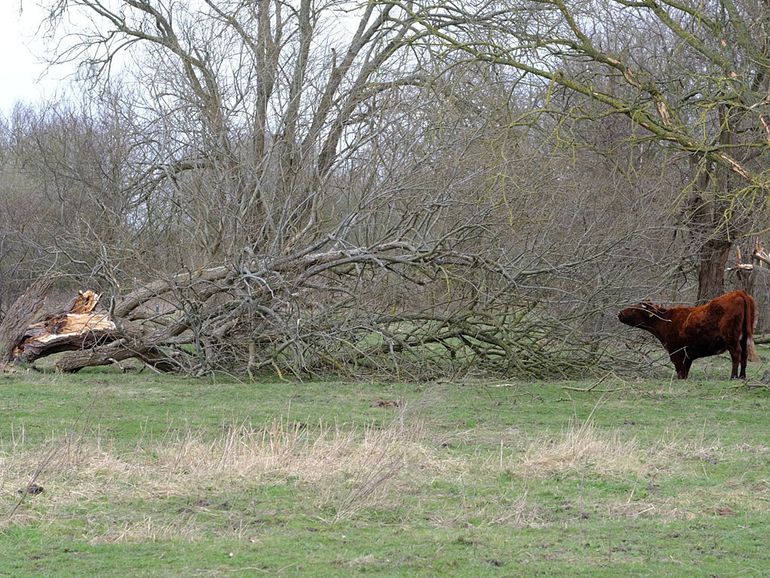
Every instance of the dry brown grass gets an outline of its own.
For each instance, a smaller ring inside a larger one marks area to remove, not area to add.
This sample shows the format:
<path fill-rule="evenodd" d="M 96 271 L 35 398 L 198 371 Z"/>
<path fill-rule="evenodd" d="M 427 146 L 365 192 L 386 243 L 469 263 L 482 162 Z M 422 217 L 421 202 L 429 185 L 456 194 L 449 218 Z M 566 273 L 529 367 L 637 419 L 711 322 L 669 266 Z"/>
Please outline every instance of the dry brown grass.
<path fill-rule="evenodd" d="M 68 435 L 54 437 L 42 448 L 28 449 L 21 438 L 0 453 L 0 504 L 5 514 L 4 524 L 19 523 L 31 517 L 52 518 L 75 505 L 106 496 L 125 501 L 203 495 L 216 491 L 237 493 L 264 483 L 292 481 L 310 489 L 318 511 L 334 512 L 326 520 L 332 523 L 353 517 L 363 509 L 388 499 L 395 488 L 404 488 L 429 475 L 439 475 L 443 462 L 423 441 L 423 429 L 419 420 L 406 421 L 400 414 L 389 426 L 346 429 L 333 425 L 319 424 L 313 427 L 279 418 L 261 428 L 241 424 L 229 427 L 216 439 L 208 439 L 200 432 L 188 430 L 180 434 L 169 434 L 161 441 L 122 452 L 98 438 Z M 195 534 L 194 524 L 181 518 L 170 523 L 148 516 L 123 523 L 101 539 L 117 540 L 177 538 Z M 44 497 L 27 500 L 29 508 L 18 508 L 19 500 L 16 489 L 26 486 L 33 477 L 45 487 Z"/>
<path fill-rule="evenodd" d="M 632 493 L 626 500 L 609 500 L 598 509 L 597 514 L 612 518 L 623 517 L 654 517 L 661 521 L 682 520 L 692 520 L 700 516 L 739 516 L 748 513 L 759 513 L 766 512 L 770 503 L 770 485 L 764 483 L 744 485 L 739 479 L 710 487 L 684 491 L 672 496 L 657 496 L 654 491 L 648 497 L 637 501 Z"/>
<path fill-rule="evenodd" d="M 499 458 L 499 467 L 523 478 L 546 478 L 556 474 L 588 472 L 606 476 L 618 476 L 631 475 L 643 477 L 652 477 L 686 472 L 698 467 L 700 463 L 715 464 L 742 454 L 764 456 L 770 453 L 770 448 L 765 445 L 740 444 L 733 447 L 724 447 L 718 438 L 704 433 L 696 437 L 685 438 L 675 429 L 668 431 L 656 441 L 647 445 L 641 445 L 637 439 L 621 429 L 598 429 L 590 419 L 584 422 L 572 422 L 567 429 L 554 435 L 546 433 L 530 439 L 524 438 L 514 443 L 515 453 L 508 459 Z"/>
<path fill-rule="evenodd" d="M 97 511 L 87 537 L 92 541 L 194 540 L 212 530 L 199 515 L 215 508 L 199 504 L 201 497 L 239 495 L 261 485 L 295 483 L 317 519 L 332 524 L 355 518 L 368 508 L 398 508 L 408 495 L 440 500 L 447 497 L 433 494 L 432 483 L 437 480 L 458 490 L 462 497 L 449 508 L 433 510 L 425 517 L 431 524 L 443 527 L 466 527 L 469 523 L 534 528 L 552 523 L 554 516 L 526 494 L 526 479 L 538 481 L 559 475 L 594 475 L 633 480 L 642 488 L 668 476 L 689 475 L 710 463 L 734 458 L 738 454 L 764 456 L 770 453 L 767 446 L 743 445 L 725 448 L 712 438 L 684 439 L 673 434 L 646 447 L 620 430 L 600 430 L 591 421 L 575 422 L 562 432 L 529 438 L 515 431 L 514 452 L 501 446 L 498 456 L 486 443 L 470 453 L 451 452 L 426 431 L 422 422 L 402 412 L 386 427 L 345 428 L 322 423 L 310 426 L 280 418 L 258 428 L 246 423 L 226 427 L 215 439 L 190 429 L 126 449 L 116 447 L 97 436 L 63 435 L 52 437 L 48 444 L 28 446 L 21 431 L 0 450 L 0 527 L 30 522 L 47 523 L 69 516 L 77 508 Z M 729 515 L 733 512 L 758 511 L 770 504 L 770 483 L 757 483 L 750 487 L 737 482 L 667 497 L 657 496 L 654 491 L 631 491 L 627 497 L 588 505 L 580 511 L 606 517 L 655 517 L 661 519 L 687 519 L 700 514 Z M 149 509 L 112 514 L 110 503 L 151 503 L 170 497 L 183 498 L 194 506 L 157 516 Z M 253 529 L 243 528 L 237 512 L 217 511 L 222 532 L 250 540 Z M 16 491 L 34 480 L 46 488 L 41 496 L 21 498 Z M 514 475 L 517 493 L 499 478 L 502 473 Z M 474 444 L 472 431 L 461 433 L 463 443 Z M 477 493 L 482 486 L 489 496 L 480 499 Z"/>
<path fill-rule="evenodd" d="M 542 436 L 525 442 L 520 454 L 500 462 L 500 466 L 520 478 L 544 479 L 556 475 L 582 475 L 589 474 L 637 481 L 640 485 L 631 490 L 625 499 L 611 499 L 593 505 L 593 513 L 601 517 L 618 518 L 654 517 L 661 520 L 692 519 L 701 515 L 729 516 L 747 512 L 765 512 L 770 502 L 770 483 L 766 479 L 749 485 L 739 478 L 708 487 L 688 490 L 675 495 L 660 496 L 655 490 L 661 480 L 668 477 L 686 478 L 694 475 L 708 480 L 707 468 L 721 462 L 734 460 L 742 455 L 765 457 L 770 451 L 766 445 L 741 444 L 727 447 L 721 444 L 718 439 L 704 435 L 685 440 L 674 430 L 652 445 L 644 447 L 633 437 L 626 437 L 618 430 L 601 431 L 589 422 L 574 423 L 565 431 L 555 436 Z"/>
<path fill-rule="evenodd" d="M 53 438 L 40 449 L 26 451 L 21 443 L 0 454 L 0 479 L 4 485 L 22 484 L 52 450 L 54 455 L 43 469 L 42 475 L 51 483 L 62 477 L 99 479 L 106 483 L 133 478 L 144 482 L 143 486 L 147 492 L 175 492 L 197 483 L 207 483 L 213 480 L 245 480 L 256 481 L 268 477 L 294 477 L 302 481 L 317 482 L 346 473 L 354 473 L 371 465 L 372 455 L 400 456 L 420 455 L 423 451 L 420 447 L 421 428 L 419 424 L 406 426 L 395 424 L 383 429 L 369 427 L 362 430 L 345 430 L 338 427 L 321 424 L 313 428 L 280 419 L 263 428 L 253 428 L 246 424 L 230 427 L 218 438 L 208 441 L 202 433 L 189 430 L 151 445 L 140 445 L 133 451 L 119 451 L 99 438 L 66 435 Z"/>
<path fill-rule="evenodd" d="M 528 493 L 524 492 L 514 497 L 503 494 L 495 496 L 493 500 L 468 500 L 462 499 L 458 507 L 433 512 L 425 519 L 434 526 L 445 528 L 461 528 L 487 526 L 501 526 L 509 528 L 533 528 L 546 526 L 550 523 L 552 518 L 546 510 L 529 498 Z"/>
<path fill-rule="evenodd" d="M 637 474 L 642 475 L 648 472 L 650 467 L 649 452 L 641 448 L 635 439 L 626 439 L 617 431 L 600 431 L 588 420 L 582 424 L 572 423 L 570 428 L 555 437 L 539 437 L 530 441 L 526 446 L 522 456 L 506 467 L 521 477 L 543 478 L 571 471 L 591 470 L 599 474 L 610 475 Z"/>

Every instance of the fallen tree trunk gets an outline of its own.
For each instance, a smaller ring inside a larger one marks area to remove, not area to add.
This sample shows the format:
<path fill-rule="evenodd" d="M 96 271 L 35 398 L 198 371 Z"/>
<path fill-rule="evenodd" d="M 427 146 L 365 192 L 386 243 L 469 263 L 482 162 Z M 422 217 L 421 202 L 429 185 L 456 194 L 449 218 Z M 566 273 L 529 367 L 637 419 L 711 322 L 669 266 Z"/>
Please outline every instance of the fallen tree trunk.
<path fill-rule="evenodd" d="M 59 352 L 86 350 L 102 343 L 114 340 L 118 334 L 116 325 L 107 312 L 94 312 L 101 296 L 90 290 L 78 294 L 70 303 L 64 311 L 46 315 L 42 321 L 28 325 L 25 331 L 18 336 L 20 332 L 11 333 L 12 348 L 5 364 L 31 361 Z M 34 292 L 35 298 L 30 300 L 28 291 L 22 298 L 34 302 L 35 306 L 29 311 L 41 309 L 44 298 L 37 287 Z"/>
<path fill-rule="evenodd" d="M 755 344 L 769 344 L 770 342 L 770 333 L 764 333 L 766 334 L 755 335 L 754 340 Z"/>
<path fill-rule="evenodd" d="M 51 315 L 31 314 L 40 309 L 39 290 L 25 301 L 28 321 L 20 335 L 18 321 L 7 325 L 11 334 L 21 336 L 10 345 L 10 361 L 30 362 L 53 353 L 66 352 L 56 361 L 56 370 L 74 373 L 85 367 L 109 365 L 133 358 L 162 372 L 172 371 L 198 376 L 217 371 L 247 373 L 264 368 L 300 376 L 325 371 L 404 371 L 406 367 L 425 375 L 481 364 L 493 372 L 519 371 L 540 375 L 548 362 L 546 352 L 564 342 L 560 324 L 544 325 L 541 314 L 531 312 L 534 305 L 508 290 L 526 278 L 548 274 L 548 269 L 512 271 L 494 260 L 439 244 L 415 247 L 408 243 L 384 241 L 368 247 L 341 247 L 331 238 L 294 254 L 273 258 L 250 256 L 241 262 L 174 273 L 112 296 L 109 313 L 95 311 L 99 296 L 91 291 L 81 292 L 65 311 Z M 585 361 L 572 355 L 563 367 L 572 372 L 576 361 L 587 366 L 593 359 L 593 349 L 586 347 Z M 530 318 L 539 320 L 535 331 L 518 331 L 522 327 L 530 328 Z M 485 299 L 479 298 L 479 287 L 488 287 Z"/>
<path fill-rule="evenodd" d="M 73 351 L 91 348 L 101 342 L 113 339 L 115 335 L 116 326 L 107 313 L 65 313 L 50 317 L 44 321 L 30 326 L 25 333 L 23 339 L 13 350 L 13 361 L 31 362 L 41 357 L 65 351 Z"/>
<path fill-rule="evenodd" d="M 174 372 L 180 369 L 179 364 L 173 363 L 171 355 L 153 347 L 132 347 L 125 344 L 123 339 L 98 347 L 72 352 L 58 360 L 55 365 L 57 370 L 66 373 L 74 373 L 85 367 L 89 367 L 109 365 L 130 359 L 137 359 L 161 372 Z"/>
<path fill-rule="evenodd" d="M 46 295 L 53 283 L 54 279 L 50 277 L 40 277 L 13 304 L 8 310 L 0 326 L 0 367 L 6 366 L 14 362 L 14 349 L 23 338 L 28 327 L 38 319 L 38 315 L 45 303 Z"/>

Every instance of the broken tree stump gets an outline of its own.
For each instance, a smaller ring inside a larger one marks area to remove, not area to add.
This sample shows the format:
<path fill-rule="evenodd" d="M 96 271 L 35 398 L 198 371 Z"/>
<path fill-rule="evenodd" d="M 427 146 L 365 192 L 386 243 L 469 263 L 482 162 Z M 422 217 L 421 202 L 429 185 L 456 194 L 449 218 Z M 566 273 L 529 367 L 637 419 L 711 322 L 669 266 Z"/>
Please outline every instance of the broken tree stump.
<path fill-rule="evenodd" d="M 79 292 L 64 311 L 48 315 L 41 321 L 28 326 L 19 341 L 12 347 L 11 362 L 30 362 L 55 353 L 88 349 L 100 343 L 113 340 L 117 335 L 117 327 L 107 312 L 94 312 L 101 296 L 92 291 L 88 290 Z"/>
<path fill-rule="evenodd" d="M 13 351 L 16 345 L 23 337 L 29 325 L 39 319 L 39 314 L 45 303 L 46 296 L 54 281 L 53 277 L 40 277 L 16 300 L 6 313 L 0 325 L 0 367 L 5 367 L 13 362 Z"/>

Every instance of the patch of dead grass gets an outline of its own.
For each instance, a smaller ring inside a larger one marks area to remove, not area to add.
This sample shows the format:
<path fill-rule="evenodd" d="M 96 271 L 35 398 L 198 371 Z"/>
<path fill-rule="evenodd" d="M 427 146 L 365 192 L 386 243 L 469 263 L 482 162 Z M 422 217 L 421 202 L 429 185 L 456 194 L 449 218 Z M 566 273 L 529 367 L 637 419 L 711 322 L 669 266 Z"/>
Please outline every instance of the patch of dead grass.
<path fill-rule="evenodd" d="M 171 521 L 158 519 L 151 516 L 144 516 L 140 519 L 126 522 L 118 526 L 92 537 L 89 541 L 91 544 L 116 543 L 155 542 L 173 540 L 194 541 L 201 537 L 201 529 L 197 524 L 191 523 L 189 518 L 181 518 Z"/>
<path fill-rule="evenodd" d="M 322 424 L 312 427 L 279 418 L 259 429 L 244 423 L 226 428 L 221 436 L 209 440 L 203 432 L 170 433 L 161 441 L 139 445 L 134 449 L 120 451 L 98 438 L 68 435 L 53 438 L 42 447 L 28 448 L 21 442 L 0 452 L 0 506 L 6 514 L 5 525 L 37 518 L 55 519 L 73 507 L 102 499 L 126 502 L 177 496 L 206 495 L 213 491 L 238 493 L 260 484 L 292 481 L 309 489 L 318 511 L 333 512 L 326 520 L 332 523 L 354 517 L 363 509 L 388 500 L 390 495 L 429 475 L 440 475 L 446 460 L 423 443 L 423 426 L 418 420 L 406 421 L 401 414 L 387 427 L 344 428 Z M 149 516 L 123 523 L 97 539 L 116 540 L 183 538 L 196 533 L 190 526 Z M 25 486 L 32 476 L 46 488 L 43 495 L 27 500 L 25 508 L 18 508 L 16 489 Z"/>
<path fill-rule="evenodd" d="M 435 527 L 448 528 L 458 528 L 486 526 L 501 526 L 511 528 L 532 528 L 545 527 L 552 521 L 552 517 L 546 509 L 535 503 L 529 497 L 525 491 L 516 497 L 502 496 L 497 496 L 493 501 L 475 500 L 460 504 L 457 508 L 438 510 L 426 516 L 426 520 Z"/>
<path fill-rule="evenodd" d="M 574 422 L 565 430 L 557 434 L 543 434 L 533 438 L 520 440 L 517 450 L 507 460 L 500 456 L 499 469 L 511 472 L 521 478 L 531 478 L 542 479 L 571 472 L 577 474 L 589 472 L 604 476 L 622 476 L 657 477 L 691 472 L 693 467 L 701 468 L 705 465 L 714 465 L 745 456 L 766 456 L 770 451 L 765 444 L 753 445 L 744 443 L 726 448 L 717 438 L 704 435 L 696 438 L 684 438 L 676 431 L 667 432 L 658 440 L 644 446 L 635 438 L 618 429 L 599 430 L 590 420 L 582 423 Z"/>
<path fill-rule="evenodd" d="M 570 428 L 555 437 L 541 436 L 530 441 L 525 447 L 523 455 L 507 466 L 511 471 L 522 477 L 544 478 L 567 472 L 590 470 L 602 475 L 644 474 L 649 471 L 649 457 L 634 438 L 624 439 L 618 431 L 600 431 L 588 420 L 581 424 L 572 424 Z"/>
<path fill-rule="evenodd" d="M 684 490 L 673 496 L 650 496 L 642 500 L 635 500 L 632 495 L 626 500 L 609 500 L 597 509 L 597 514 L 612 518 L 653 517 L 661 521 L 684 520 L 692 520 L 700 516 L 735 516 L 766 512 L 770 503 L 770 486 L 764 483 L 748 485 L 742 484 L 739 479 L 705 488 L 691 489 Z"/>
<path fill-rule="evenodd" d="M 320 519 L 332 524 L 359 516 L 366 508 L 401 508 L 404 496 L 426 494 L 435 479 L 456 486 L 462 495 L 469 488 L 484 487 L 489 496 L 479 497 L 472 492 L 453 507 L 437 509 L 426 517 L 432 525 L 461 528 L 471 523 L 519 527 L 541 527 L 553 523 L 553 513 L 533 501 L 525 492 L 511 496 L 504 484 L 496 489 L 500 474 L 510 472 L 517 478 L 542 480 L 559 475 L 596 475 L 616 478 L 658 480 L 670 475 L 689 475 L 715 461 L 740 459 L 739 455 L 767 455 L 767 445 L 724 447 L 716 439 L 682 439 L 671 434 L 645 447 L 621 430 L 601 430 L 590 421 L 572 423 L 566 431 L 527 439 L 516 432 L 518 448 L 506 457 L 483 450 L 470 455 L 453 454 L 425 432 L 421 421 L 405 418 L 402 411 L 388 427 L 345 428 L 326 424 L 310 426 L 280 418 L 257 428 L 245 423 L 228 426 L 217 436 L 191 430 L 168 433 L 163 439 L 150 442 L 143 440 L 134 448 L 120 449 L 96 436 L 65 435 L 54 437 L 46 444 L 29 447 L 22 435 L 0 450 L 0 527 L 67 518 L 75 508 L 96 511 L 100 521 L 86 536 L 95 543 L 178 539 L 194 541 L 212 529 L 196 507 L 159 515 L 147 510 L 118 514 L 110 513 L 109 502 L 151 501 L 167 497 L 195 497 L 242 492 L 261 484 L 297 482 Z M 688 519 L 701 515 L 734 515 L 765 510 L 770 504 L 770 483 L 764 481 L 748 486 L 738 480 L 709 488 L 684 491 L 679 495 L 663 497 L 651 492 L 641 498 L 611 499 L 585 506 L 590 515 L 631 518 Z M 242 518 L 222 512 L 219 520 L 236 525 L 220 531 L 249 538 L 255 527 L 239 527 Z M 39 496 L 27 497 L 20 509 L 17 489 L 26 486 L 33 478 L 47 490 Z"/>
<path fill-rule="evenodd" d="M 174 491 L 217 480 L 243 480 L 258 481 L 263 478 L 290 477 L 313 483 L 366 469 L 372 462 L 373 454 L 418 459 L 426 452 L 420 446 L 422 431 L 421 425 L 395 425 L 382 429 L 371 427 L 360 430 L 346 430 L 321 424 L 314 428 L 278 419 L 266 427 L 256 429 L 244 424 L 228 428 L 222 436 L 209 441 L 203 433 L 190 430 L 161 442 L 138 446 L 134 451 L 119 451 L 99 439 L 66 435 L 54 438 L 44 444 L 45 448 L 26 450 L 18 445 L 0 457 L 0 479 L 3 485 L 20 485 L 52 450 L 54 455 L 41 473 L 50 481 L 65 476 L 69 478 L 98 479 L 104 482 L 134 479 L 141 482 L 148 492 Z"/>

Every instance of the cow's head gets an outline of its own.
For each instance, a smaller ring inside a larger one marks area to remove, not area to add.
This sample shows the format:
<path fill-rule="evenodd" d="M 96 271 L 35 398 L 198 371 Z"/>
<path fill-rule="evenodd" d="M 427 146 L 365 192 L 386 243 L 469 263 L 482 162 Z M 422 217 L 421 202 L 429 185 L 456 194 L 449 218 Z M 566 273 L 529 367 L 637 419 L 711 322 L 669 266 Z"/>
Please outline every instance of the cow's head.
<path fill-rule="evenodd" d="M 666 318 L 666 309 L 652 303 L 645 301 L 626 308 L 619 311 L 618 318 L 620 322 L 630 326 L 644 328 L 649 327 L 659 320 L 668 321 Z"/>

